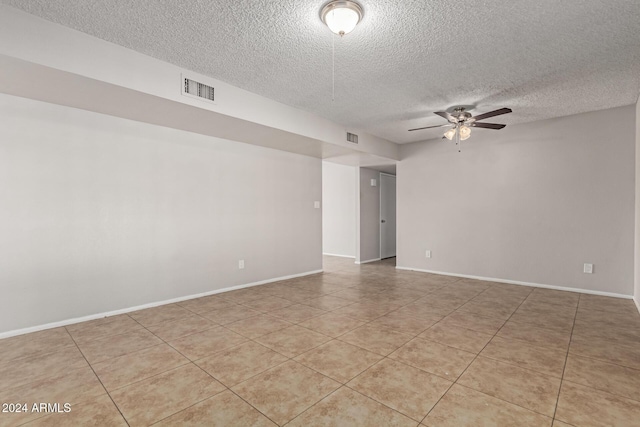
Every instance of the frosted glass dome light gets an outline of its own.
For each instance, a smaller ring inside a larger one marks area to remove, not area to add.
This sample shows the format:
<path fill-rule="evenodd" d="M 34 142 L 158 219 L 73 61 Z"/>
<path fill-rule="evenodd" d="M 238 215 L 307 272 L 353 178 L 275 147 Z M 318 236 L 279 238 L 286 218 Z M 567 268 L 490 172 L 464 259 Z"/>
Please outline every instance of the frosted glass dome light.
<path fill-rule="evenodd" d="M 320 15 L 322 20 L 329 28 L 332 32 L 341 36 L 347 34 L 353 30 L 363 17 L 363 9 L 358 3 L 348 0 L 343 1 L 335 0 L 326 4 L 322 9 Z"/>
<path fill-rule="evenodd" d="M 461 140 L 465 140 L 469 138 L 471 133 L 471 129 L 467 126 L 464 126 L 464 125 L 460 127 L 460 138 Z"/>
<path fill-rule="evenodd" d="M 445 136 L 448 140 L 452 140 L 456 133 L 456 128 L 451 128 L 453 129 L 450 129 L 444 133 L 444 138 Z"/>

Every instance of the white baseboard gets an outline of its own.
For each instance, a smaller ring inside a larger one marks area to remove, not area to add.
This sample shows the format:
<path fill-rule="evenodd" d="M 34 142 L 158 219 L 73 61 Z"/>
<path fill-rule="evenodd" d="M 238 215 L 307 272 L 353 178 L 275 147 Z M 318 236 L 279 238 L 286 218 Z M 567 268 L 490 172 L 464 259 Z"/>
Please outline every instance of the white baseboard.
<path fill-rule="evenodd" d="M 0 339 L 39 331 L 102 318 L 109 317 L 139 310 L 169 304 L 197 298 L 236 290 L 270 283 L 283 280 L 306 276 L 323 272 L 321 269 L 297 274 L 279 277 L 220 289 L 166 300 L 149 303 L 132 307 L 106 312 L 75 318 L 45 324 L 21 329 L 4 332 L 0 333 Z"/>
<path fill-rule="evenodd" d="M 380 261 L 382 259 L 380 258 L 375 258 L 377 259 L 373 259 L 362 261 L 355 261 L 355 264 L 364 264 L 372 262 Z"/>
<path fill-rule="evenodd" d="M 339 254 L 329 253 L 323 253 L 323 255 L 330 256 L 338 257 L 349 258 L 354 259 L 355 257 L 355 256 Z"/>
<path fill-rule="evenodd" d="M 640 314 L 640 296 L 637 295 L 633 297 L 633 299 L 637 308 Z"/>
<path fill-rule="evenodd" d="M 396 266 L 396 269 L 421 272 L 442 275 L 465 278 L 510 284 L 559 290 L 564 291 L 568 291 L 589 294 L 613 297 L 627 299 L 633 299 L 633 296 L 629 295 L 608 292 L 569 287 L 565 287 L 528 282 L 494 278 L 469 275 L 460 274 L 445 272 L 421 269 L 406 267 Z M 638 305 L 637 300 L 636 303 Z"/>

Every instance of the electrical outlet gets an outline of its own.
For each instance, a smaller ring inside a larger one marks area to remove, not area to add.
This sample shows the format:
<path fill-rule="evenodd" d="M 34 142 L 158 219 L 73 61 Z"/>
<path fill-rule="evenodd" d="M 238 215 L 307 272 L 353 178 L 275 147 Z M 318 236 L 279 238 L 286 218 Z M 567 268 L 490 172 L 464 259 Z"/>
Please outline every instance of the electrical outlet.
<path fill-rule="evenodd" d="M 432 256 L 431 252 L 430 250 L 426 250 L 425 256 L 427 257 L 425 258 L 431 258 Z"/>
<path fill-rule="evenodd" d="M 240 269 L 244 269 L 245 267 L 245 261 L 243 260 L 239 260 L 238 263 L 238 268 Z"/>
<path fill-rule="evenodd" d="M 583 272 L 586 274 L 592 274 L 593 272 L 593 264 L 589 263 L 585 263 L 583 268 Z"/>

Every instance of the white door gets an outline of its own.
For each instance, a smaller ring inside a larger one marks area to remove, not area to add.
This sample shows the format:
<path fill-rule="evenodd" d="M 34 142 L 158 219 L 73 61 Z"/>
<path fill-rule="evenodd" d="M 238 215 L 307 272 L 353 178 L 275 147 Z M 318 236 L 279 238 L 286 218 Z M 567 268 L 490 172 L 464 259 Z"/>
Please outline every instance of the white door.
<path fill-rule="evenodd" d="M 382 259 L 396 256 L 396 176 L 380 173 L 380 237 L 381 235 L 380 255 Z"/>

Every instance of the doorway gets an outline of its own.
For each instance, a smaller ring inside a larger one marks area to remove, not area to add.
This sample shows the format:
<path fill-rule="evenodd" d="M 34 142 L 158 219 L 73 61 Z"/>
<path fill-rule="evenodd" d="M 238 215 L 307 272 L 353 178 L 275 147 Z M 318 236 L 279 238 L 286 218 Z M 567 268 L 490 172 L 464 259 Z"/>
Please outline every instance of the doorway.
<path fill-rule="evenodd" d="M 380 173 L 380 259 L 396 257 L 396 176 L 384 173 Z"/>

